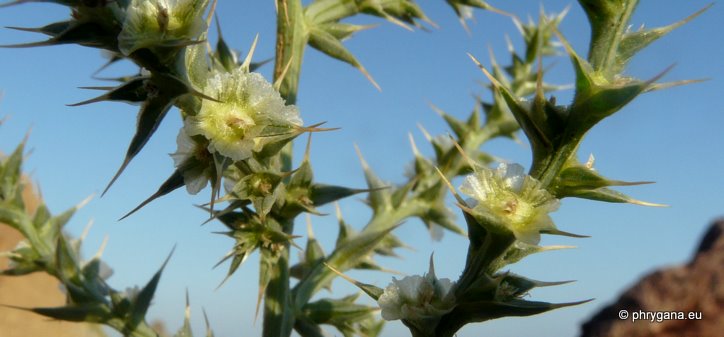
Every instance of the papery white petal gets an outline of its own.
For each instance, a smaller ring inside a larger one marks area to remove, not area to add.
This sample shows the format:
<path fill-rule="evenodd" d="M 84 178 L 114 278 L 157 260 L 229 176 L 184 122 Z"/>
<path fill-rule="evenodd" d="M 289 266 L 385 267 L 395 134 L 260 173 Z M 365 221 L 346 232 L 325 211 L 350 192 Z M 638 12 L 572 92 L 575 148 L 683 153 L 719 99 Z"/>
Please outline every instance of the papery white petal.
<path fill-rule="evenodd" d="M 516 192 L 520 192 L 524 182 L 526 176 L 524 172 L 524 168 L 518 164 L 509 164 L 501 163 L 497 171 L 498 175 L 503 181 L 506 187 L 510 190 Z"/>
<path fill-rule="evenodd" d="M 415 275 L 406 277 L 401 280 L 393 280 L 393 283 L 397 285 L 402 299 L 407 300 L 414 300 L 417 296 L 420 286 L 425 280 L 421 276 Z"/>
<path fill-rule="evenodd" d="M 184 183 L 186 187 L 188 194 L 195 195 L 199 192 L 205 188 L 209 180 L 202 172 L 196 172 L 192 171 L 191 174 L 184 173 L 183 178 L 184 176 Z"/>
<path fill-rule="evenodd" d="M 449 279 L 445 278 L 437 280 L 437 291 L 438 291 L 441 298 L 444 298 L 449 294 L 453 287 L 455 283 Z"/>
<path fill-rule="evenodd" d="M 177 137 L 177 151 L 170 155 L 174 161 L 175 167 L 179 167 L 183 162 L 193 155 L 196 145 L 196 144 L 187 133 L 185 128 L 181 128 Z"/>
<path fill-rule="evenodd" d="M 416 275 L 404 277 L 402 280 L 393 279 L 392 283 L 386 287 L 383 293 L 377 301 L 382 311 L 382 317 L 387 320 L 404 319 L 412 321 L 437 317 L 452 310 L 454 306 L 454 297 L 451 292 L 455 284 L 448 279 L 437 280 L 433 274 L 428 273 L 425 277 Z"/>
<path fill-rule="evenodd" d="M 112 268 L 109 265 L 102 261 L 100 261 L 99 271 L 98 275 L 101 279 L 106 280 L 110 278 L 113 274 L 114 272 Z"/>
<path fill-rule="evenodd" d="M 488 184 L 486 184 L 486 180 L 484 175 L 473 174 L 466 177 L 463 184 L 460 188 L 461 192 L 469 195 L 477 200 L 486 200 L 489 193 L 490 193 L 490 189 Z"/>
<path fill-rule="evenodd" d="M 401 311 L 402 302 L 397 285 L 393 283 L 386 287 L 383 294 L 379 297 L 378 302 L 381 309 L 381 314 L 384 320 L 395 320 L 403 318 Z"/>
<path fill-rule="evenodd" d="M 134 301 L 140 293 L 141 289 L 137 286 L 133 286 L 135 287 L 128 287 L 124 292 L 124 297 L 130 299 L 128 300 Z"/>

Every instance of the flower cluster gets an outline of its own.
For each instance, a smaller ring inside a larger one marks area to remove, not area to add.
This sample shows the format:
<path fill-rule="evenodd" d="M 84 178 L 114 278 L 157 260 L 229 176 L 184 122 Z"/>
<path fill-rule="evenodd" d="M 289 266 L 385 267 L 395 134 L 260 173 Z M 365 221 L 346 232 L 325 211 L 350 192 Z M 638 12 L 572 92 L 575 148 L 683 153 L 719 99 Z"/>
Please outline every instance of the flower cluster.
<path fill-rule="evenodd" d="M 515 164 L 509 165 L 502 162 L 496 170 L 482 168 L 466 178 L 464 184 L 460 187 L 461 191 L 473 199 L 468 201 L 472 209 L 472 215 L 477 218 L 485 219 L 484 223 L 512 232 L 518 240 L 531 244 L 537 244 L 540 240 L 540 231 L 556 229 L 548 213 L 555 211 L 559 205 L 559 201 L 540 185 L 542 184 L 532 177 L 525 174 L 522 166 Z"/>

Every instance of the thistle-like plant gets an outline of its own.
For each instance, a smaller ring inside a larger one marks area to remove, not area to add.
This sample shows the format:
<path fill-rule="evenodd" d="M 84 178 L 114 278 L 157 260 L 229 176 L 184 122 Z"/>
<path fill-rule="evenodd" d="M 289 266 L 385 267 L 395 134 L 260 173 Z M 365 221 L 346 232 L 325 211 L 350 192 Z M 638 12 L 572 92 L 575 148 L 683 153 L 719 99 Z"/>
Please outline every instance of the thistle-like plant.
<path fill-rule="evenodd" d="M 322 336 L 322 325 L 332 325 L 344 335 L 378 336 L 384 323 L 373 314 L 378 308 L 358 303 L 357 296 L 318 299 L 318 291 L 329 287 L 336 277 L 352 269 L 383 270 L 374 260 L 375 255 L 392 256 L 404 243 L 391 232 L 407 218 L 419 218 L 433 234 L 441 228 L 469 237 L 466 266 L 458 280 L 437 279 L 432 258 L 428 274 L 397 279 L 385 289 L 352 281 L 379 303 L 383 320 L 402 320 L 414 336 L 452 336 L 465 324 L 508 316 L 532 315 L 582 302 L 555 304 L 525 300 L 523 296 L 532 288 L 560 284 L 534 281 L 502 269 L 531 254 L 557 248 L 538 246 L 541 234 L 577 236 L 557 229 L 549 215 L 565 197 L 644 204 L 608 187 L 635 184 L 606 179 L 591 168 L 594 163 L 580 164 L 575 151 L 588 130 L 642 93 L 668 86 L 623 76 L 627 62 L 642 48 L 686 21 L 658 29 L 632 32 L 626 30 L 637 0 L 580 0 L 593 29 L 588 59 L 579 56 L 556 28 L 565 15 L 540 16 L 538 23 L 513 19 L 523 38 L 525 49 L 520 55 L 511 48 L 511 64 L 503 68 L 493 59 L 489 71 L 474 59 L 491 82 L 492 102 L 478 99 L 470 117 L 463 122 L 436 108 L 453 134 L 434 137 L 421 130 L 434 149 L 434 157 L 423 156 L 410 136 L 415 161 L 407 182 L 397 185 L 383 182 L 360 155 L 368 188 L 356 189 L 317 182 L 310 161 L 311 141 L 299 166 L 292 167 L 292 141 L 302 134 L 331 130 L 318 123 L 304 126 L 296 101 L 303 56 L 307 45 L 358 69 L 377 85 L 358 59 L 344 45 L 342 41 L 369 27 L 343 21 L 360 14 L 379 17 L 407 29 L 434 24 L 413 0 L 315 0 L 304 6 L 300 0 L 277 0 L 277 39 L 272 82 L 254 71 L 262 64 L 252 62 L 256 41 L 245 58 L 230 49 L 221 33 L 214 49 L 206 39 L 216 3 L 205 0 L 123 0 L 109 1 L 61 0 L 51 2 L 71 8 L 71 19 L 28 30 L 50 36 L 47 40 L 13 47 L 76 44 L 110 51 L 113 61 L 128 60 L 140 67 L 139 72 L 102 95 L 75 105 L 106 101 L 140 102 L 137 127 L 120 167 L 106 188 L 106 192 L 149 140 L 169 111 L 176 106 L 183 124 L 177 136 L 178 150 L 172 154 L 176 167 L 158 190 L 125 217 L 156 199 L 184 186 L 192 195 L 211 185 L 211 198 L 206 208 L 211 218 L 222 222 L 234 244 L 219 263 L 230 261 L 227 280 L 255 250 L 260 253 L 258 312 L 263 302 L 263 336 L 287 337 L 295 330 L 304 337 Z M 82 263 L 78 247 L 60 231 L 73 211 L 52 218 L 45 207 L 33 215 L 25 213 L 19 195 L 22 146 L 2 162 L 0 220 L 20 230 L 28 242 L 7 254 L 15 264 L 5 274 L 23 274 L 41 270 L 58 278 L 68 291 L 68 306 L 31 310 L 54 319 L 103 323 L 128 336 L 156 336 L 144 319 L 160 277 L 160 271 L 139 291 L 117 292 L 106 284 L 99 257 Z M 290 247 L 294 245 L 294 220 L 303 213 L 319 214 L 318 207 L 364 192 L 373 216 L 359 232 L 349 225 L 338 212 L 339 234 L 334 248 L 327 255 L 310 230 L 300 262 L 290 266 Z M 572 104 L 560 107 L 549 93 L 560 87 L 544 82 L 543 59 L 557 55 L 556 36 L 575 68 L 575 94 Z M 531 145 L 533 161 L 528 174 L 517 164 L 502 164 L 496 169 L 488 168 L 495 158 L 479 149 L 483 143 L 498 137 L 514 138 L 521 128 Z M 480 0 L 446 0 L 464 23 L 473 7 L 503 13 Z M 451 189 L 466 221 L 467 231 L 460 229 L 445 200 Z M 460 196 L 449 181 L 467 175 L 460 191 L 470 199 Z M 177 336 L 191 335 L 188 319 Z M 17 0 L 7 5 L 32 1 Z"/>
<path fill-rule="evenodd" d="M 410 330 L 413 336 L 453 336 L 463 325 L 508 316 L 529 316 L 562 307 L 580 304 L 588 301 L 556 304 L 525 300 L 524 296 L 533 288 L 563 284 L 567 282 L 541 282 L 513 274 L 502 269 L 532 254 L 565 247 L 556 246 L 544 247 L 538 246 L 541 234 L 581 237 L 557 229 L 548 214 L 557 209 L 561 198 L 574 197 L 610 202 L 658 206 L 637 200 L 609 188 L 613 186 L 643 184 L 606 179 L 593 169 L 593 157 L 584 165 L 578 161 L 576 151 L 584 135 L 600 121 L 618 111 L 639 95 L 654 90 L 691 82 L 655 83 L 663 74 L 645 82 L 624 75 L 625 65 L 636 53 L 658 38 L 700 14 L 703 10 L 678 23 L 665 27 L 633 32 L 625 30 L 638 1 L 580 1 L 589 16 L 593 32 L 588 61 L 579 56 L 557 30 L 557 24 L 563 16 L 551 17 L 541 15 L 539 24 L 524 25 L 515 19 L 528 48 L 524 57 L 513 54 L 513 65 L 504 71 L 493 60 L 492 73 L 471 56 L 490 81 L 494 102 L 483 105 L 489 117 L 486 126 L 497 121 L 492 117 L 511 114 L 529 141 L 532 151 L 532 166 L 527 175 L 519 164 L 500 164 L 496 170 L 489 169 L 477 153 L 478 144 L 469 151 L 467 141 L 474 133 L 469 126 L 477 124 L 475 112 L 467 124 L 442 113 L 457 137 L 456 149 L 438 140 L 433 142 L 436 152 L 455 151 L 460 163 L 467 162 L 463 169 L 450 175 L 448 163 L 438 163 L 439 178 L 448 185 L 465 217 L 470 242 L 465 269 L 454 284 L 438 288 L 432 265 L 427 276 L 407 278 L 383 289 L 353 281 L 380 303 L 385 319 L 400 319 Z M 557 105 L 555 97 L 545 98 L 550 86 L 545 84 L 541 58 L 553 52 L 550 38 L 557 36 L 572 61 L 576 75 L 574 101 L 568 106 Z M 471 198 L 464 200 L 449 182 L 450 177 L 462 174 L 472 170 L 459 190 Z M 417 158 L 415 168 L 424 167 Z M 609 29 L 613 26 L 618 28 L 613 35 Z"/>

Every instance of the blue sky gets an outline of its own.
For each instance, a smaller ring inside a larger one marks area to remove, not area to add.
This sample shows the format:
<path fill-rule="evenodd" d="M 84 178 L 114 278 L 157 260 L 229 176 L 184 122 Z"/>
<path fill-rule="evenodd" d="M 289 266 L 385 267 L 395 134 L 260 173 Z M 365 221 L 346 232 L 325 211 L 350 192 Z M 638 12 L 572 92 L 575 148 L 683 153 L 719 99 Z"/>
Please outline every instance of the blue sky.
<path fill-rule="evenodd" d="M 458 336 L 574 336 L 580 323 L 648 271 L 687 261 L 709 221 L 724 214 L 724 171 L 721 98 L 724 61 L 721 39 L 724 8 L 717 4 L 705 14 L 652 45 L 632 62 L 627 74 L 650 79 L 671 64 L 677 65 L 663 80 L 710 78 L 707 82 L 644 95 L 590 132 L 578 152 L 584 160 L 591 152 L 597 157 L 596 167 L 603 175 L 620 180 L 652 180 L 657 184 L 620 189 L 639 199 L 672 205 L 665 209 L 565 199 L 560 210 L 553 214 L 560 229 L 593 236 L 588 239 L 544 238 L 543 244 L 577 245 L 577 249 L 540 254 L 510 267 L 513 272 L 544 281 L 578 280 L 572 284 L 534 291 L 529 298 L 557 302 L 596 298 L 594 302 L 529 318 L 510 318 L 464 328 Z M 468 51 L 488 65 L 487 49 L 490 45 L 500 63 L 507 63 L 504 33 L 520 48 L 520 40 L 509 18 L 477 11 L 468 36 L 443 1 L 426 1 L 422 6 L 440 29 L 409 32 L 387 23 L 358 35 L 346 43 L 383 88 L 379 93 L 356 70 L 310 49 L 305 56 L 298 104 L 306 124 L 324 121 L 342 130 L 314 136 L 312 161 L 318 181 L 363 188 L 363 175 L 352 145 L 356 143 L 378 175 L 392 182 L 402 182 L 404 169 L 412 157 L 406 135 L 411 131 L 425 153 L 431 153 L 417 127 L 418 122 L 435 135 L 448 132 L 443 123 L 428 107 L 428 101 L 462 119 L 473 106 L 472 94 L 485 94 L 483 76 L 466 55 Z M 225 267 L 210 269 L 233 244 L 227 238 L 210 233 L 222 227 L 214 223 L 200 227 L 207 214 L 191 206 L 208 200 L 207 190 L 194 198 L 179 190 L 155 202 L 121 223 L 115 220 L 151 194 L 173 169 L 168 153 L 176 151 L 175 137 L 182 122 L 173 112 L 104 198 L 96 198 L 78 214 L 67 230 L 77 236 L 91 218 L 96 223 L 86 243 L 87 256 L 92 254 L 106 235 L 111 238 L 104 257 L 115 271 L 110 284 L 119 289 L 148 281 L 175 243 L 178 247 L 164 275 L 150 316 L 163 319 L 172 330 L 181 326 L 185 288 L 190 290 L 195 329 L 202 330 L 201 307 L 205 308 L 219 336 L 258 336 L 261 324 L 252 322 L 258 273 L 256 256 L 250 259 L 222 289 L 214 290 L 225 274 Z M 0 49 L 0 114 L 10 118 L 1 128 L 0 151 L 9 152 L 32 127 L 29 145 L 33 150 L 24 167 L 40 187 L 50 208 L 57 213 L 102 190 L 119 166 L 134 129 L 137 107 L 116 103 L 103 103 L 73 108 L 64 106 L 96 95 L 76 87 L 105 84 L 89 77 L 104 61 L 97 50 L 73 46 L 33 49 Z M 423 274 L 430 253 L 435 252 L 438 276 L 456 279 L 463 267 L 466 239 L 448 233 L 441 242 L 433 242 L 419 221 L 409 221 L 396 231 L 416 249 L 402 252 L 403 260 L 380 259 L 384 266 L 409 274 Z M 274 3 L 220 0 L 218 11 L 226 40 L 236 49 L 247 50 L 256 33 L 260 33 L 259 59 L 274 56 Z M 707 1 L 647 1 L 642 1 L 632 23 L 652 27 L 672 23 L 707 5 Z M 1 25 L 35 27 L 67 18 L 66 8 L 47 4 L 32 4 L 0 9 Z M 584 15 L 574 1 L 544 1 L 546 11 L 560 11 L 570 3 L 571 10 L 560 29 L 580 54 L 586 54 L 589 32 Z M 483 146 L 490 154 L 529 166 L 529 146 L 500 139 Z M 362 228 L 370 214 L 355 196 L 340 204 L 349 223 Z M 337 229 L 333 216 L 312 218 L 316 235 L 331 250 Z M 538 16 L 539 1 L 490 2 L 521 17 Z M 563 84 L 572 82 L 572 69 L 566 57 L 559 58 L 547 81 Z M 0 44 L 34 41 L 43 37 L 2 28 Z M 353 277 L 383 287 L 391 280 L 389 274 L 352 272 Z M 383 336 L 404 336 L 404 326 L 393 322 L 387 326 Z M 340 279 L 333 288 L 338 297 L 355 291 Z M 133 67 L 116 64 L 106 75 L 132 74 Z M 571 92 L 555 93 L 561 102 L 570 99 Z M 297 232 L 305 233 L 302 217 Z M 261 70 L 269 78 L 271 66 Z M 380 22 L 365 18 L 357 22 Z"/>

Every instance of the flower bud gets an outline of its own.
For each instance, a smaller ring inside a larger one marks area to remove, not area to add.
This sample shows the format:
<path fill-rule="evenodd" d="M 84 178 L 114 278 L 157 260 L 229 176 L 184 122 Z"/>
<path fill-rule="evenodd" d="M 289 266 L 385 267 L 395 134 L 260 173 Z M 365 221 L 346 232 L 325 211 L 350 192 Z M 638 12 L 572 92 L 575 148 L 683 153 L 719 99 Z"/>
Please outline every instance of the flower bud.
<path fill-rule="evenodd" d="M 125 55 L 129 55 L 138 49 L 151 47 L 180 45 L 196 39 L 205 29 L 205 21 L 202 15 L 206 7 L 207 0 L 132 0 L 127 9 L 122 31 L 118 37 L 120 51 Z"/>

